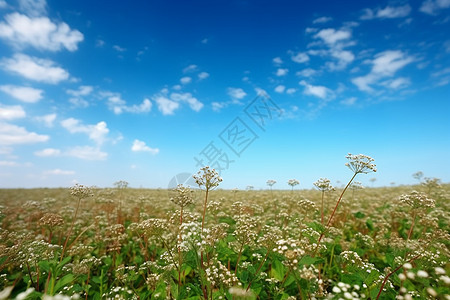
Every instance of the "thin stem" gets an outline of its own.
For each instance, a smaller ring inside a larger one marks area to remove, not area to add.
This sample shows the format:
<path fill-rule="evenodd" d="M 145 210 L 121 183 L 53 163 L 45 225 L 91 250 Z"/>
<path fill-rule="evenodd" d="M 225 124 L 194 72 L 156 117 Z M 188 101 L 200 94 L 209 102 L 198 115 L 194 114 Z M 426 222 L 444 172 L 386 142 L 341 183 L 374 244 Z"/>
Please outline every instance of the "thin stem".
<path fill-rule="evenodd" d="M 241 256 L 244 245 L 244 243 L 242 243 L 240 248 L 236 264 L 235 269 L 235 276 L 237 273 L 238 266 Z"/>
<path fill-rule="evenodd" d="M 324 225 L 324 190 L 322 191 L 321 204 L 321 224 Z"/>
<path fill-rule="evenodd" d="M 403 268 L 404 264 L 402 264 L 388 274 L 383 281 L 379 291 L 377 295 L 376 300 L 378 300 L 381 294 L 386 283 L 390 276 L 391 276 L 395 273 L 402 268 Z M 416 259 L 420 257 L 421 254 L 419 254 L 417 255 L 408 261 L 410 263 Z"/>
<path fill-rule="evenodd" d="M 182 230 L 183 212 L 183 206 L 181 206 L 180 215 L 180 220 L 179 239 L 178 249 L 179 261 L 179 265 L 180 267 L 178 271 L 178 284 L 180 288 L 181 286 L 181 269 L 182 261 L 181 250 L 182 234 Z"/>
<path fill-rule="evenodd" d="M 250 288 L 254 278 L 255 278 L 261 269 L 267 259 L 270 252 L 270 250 L 268 249 L 266 254 L 263 260 L 262 261 L 254 274 L 253 278 L 251 279 L 247 288 L 246 290 L 247 292 Z"/>
<path fill-rule="evenodd" d="M 63 248 L 60 259 L 60 263 L 62 261 L 66 248 L 68 241 L 72 232 L 73 228 L 78 212 L 81 201 L 81 198 L 78 198 L 78 202 L 74 217 L 73 217 L 72 221 L 71 226 L 67 235 Z"/>
<path fill-rule="evenodd" d="M 350 180 L 345 187 L 340 196 L 331 215 L 330 216 L 324 230 L 321 234 L 318 240 L 316 248 L 314 252 L 313 257 L 316 255 L 321 241 L 324 236 L 325 233 L 329 227 L 334 216 L 338 206 L 344 194 L 358 173 L 354 173 L 354 174 Z"/>

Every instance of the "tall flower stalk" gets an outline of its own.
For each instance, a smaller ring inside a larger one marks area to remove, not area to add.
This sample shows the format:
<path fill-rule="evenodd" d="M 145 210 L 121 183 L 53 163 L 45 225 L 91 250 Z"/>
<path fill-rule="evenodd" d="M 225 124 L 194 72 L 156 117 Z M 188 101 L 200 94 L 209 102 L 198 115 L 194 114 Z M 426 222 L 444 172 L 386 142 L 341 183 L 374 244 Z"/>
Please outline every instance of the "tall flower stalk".
<path fill-rule="evenodd" d="M 71 194 L 73 196 L 78 199 L 77 204 L 76 210 L 72 219 L 72 222 L 66 237 L 61 254 L 60 261 L 62 261 L 64 254 L 66 250 L 67 244 L 72 232 L 78 213 L 81 201 L 81 200 L 89 197 L 93 195 L 91 190 L 89 187 L 82 185 L 76 184 L 76 185 L 70 188 Z"/>
<path fill-rule="evenodd" d="M 317 253 L 320 243 L 324 236 L 326 231 L 328 230 L 335 214 L 344 194 L 352 182 L 358 174 L 362 173 L 366 174 L 372 172 L 376 172 L 377 170 L 376 166 L 377 165 L 373 164 L 374 159 L 366 155 L 361 154 L 355 155 L 349 153 L 346 157 L 348 161 L 345 165 L 351 170 L 353 171 L 353 175 L 343 190 L 340 196 L 337 201 L 333 211 L 330 216 L 318 240 L 314 255 Z"/>
<path fill-rule="evenodd" d="M 321 224 L 324 225 L 324 196 L 325 192 L 334 191 L 335 189 L 331 184 L 330 180 L 326 178 L 320 178 L 320 179 L 313 183 L 316 188 L 321 191 Z"/>
<path fill-rule="evenodd" d="M 212 169 L 208 166 L 204 166 L 206 167 L 201 168 L 196 175 L 192 175 L 197 184 L 200 188 L 205 190 L 205 196 L 202 217 L 202 222 L 201 233 L 203 237 L 203 235 L 207 205 L 209 191 L 215 188 L 219 185 L 222 180 L 218 173 L 215 169 Z M 201 253 L 201 268 L 205 271 L 204 260 L 204 254 L 202 248 Z M 202 288 L 204 298 L 208 300 L 208 294 L 207 289 L 205 284 Z"/>
<path fill-rule="evenodd" d="M 179 257 L 178 266 L 178 284 L 181 288 L 181 282 L 182 262 L 182 253 L 181 249 L 182 239 L 182 233 L 183 215 L 183 211 L 186 206 L 193 203 L 193 197 L 192 195 L 193 191 L 189 187 L 185 187 L 180 183 L 175 190 L 177 192 L 176 196 L 170 199 L 173 203 L 180 207 L 180 223 L 179 227 L 178 250 L 178 259 Z"/>

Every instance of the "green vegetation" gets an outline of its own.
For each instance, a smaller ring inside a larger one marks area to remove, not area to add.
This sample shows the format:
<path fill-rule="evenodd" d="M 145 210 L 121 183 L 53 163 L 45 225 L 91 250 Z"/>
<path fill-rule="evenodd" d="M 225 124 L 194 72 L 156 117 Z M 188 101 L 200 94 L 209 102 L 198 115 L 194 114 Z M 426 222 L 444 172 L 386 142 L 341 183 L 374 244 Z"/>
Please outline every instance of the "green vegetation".
<path fill-rule="evenodd" d="M 124 180 L 111 189 L 88 188 L 80 185 L 67 189 L 0 190 L 0 299 L 14 298 L 23 299 L 63 299 L 67 298 L 104 299 L 450 299 L 449 227 L 450 213 L 450 186 L 441 184 L 437 179 L 425 178 L 419 185 L 383 188 L 352 188 L 351 181 L 360 173 L 375 171 L 374 165 L 351 164 L 357 162 L 371 163 L 363 157 L 350 156 L 349 163 L 354 176 L 346 186 L 333 188 L 327 179 L 317 180 L 315 190 L 296 190 L 232 191 L 220 190 L 221 179 L 213 170 L 204 168 L 194 177 L 201 188 L 194 190 L 179 185 L 175 191 L 131 189 Z"/>

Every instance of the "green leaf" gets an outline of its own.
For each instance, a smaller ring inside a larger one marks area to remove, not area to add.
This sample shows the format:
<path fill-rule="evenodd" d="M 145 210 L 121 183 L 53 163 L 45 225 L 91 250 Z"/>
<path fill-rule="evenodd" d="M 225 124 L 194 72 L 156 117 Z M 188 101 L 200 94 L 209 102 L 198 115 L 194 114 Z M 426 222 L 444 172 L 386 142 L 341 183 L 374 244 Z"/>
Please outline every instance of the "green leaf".
<path fill-rule="evenodd" d="M 307 255 L 307 256 L 302 257 L 299 262 L 300 264 L 305 265 L 311 265 L 311 264 L 315 265 L 319 264 L 324 263 L 324 259 L 315 257 L 315 258 L 312 257 Z"/>
<path fill-rule="evenodd" d="M 361 219 L 365 217 L 365 214 L 359 211 L 353 214 L 356 218 Z"/>
<path fill-rule="evenodd" d="M 70 283 L 74 280 L 74 275 L 72 274 L 68 274 L 66 275 L 56 282 L 54 290 L 55 293 L 59 291 L 62 288 Z"/>
<path fill-rule="evenodd" d="M 274 260 L 272 264 L 271 274 L 272 276 L 273 277 L 280 281 L 282 281 L 285 275 L 285 269 L 283 265 L 280 261 L 276 260 Z"/>

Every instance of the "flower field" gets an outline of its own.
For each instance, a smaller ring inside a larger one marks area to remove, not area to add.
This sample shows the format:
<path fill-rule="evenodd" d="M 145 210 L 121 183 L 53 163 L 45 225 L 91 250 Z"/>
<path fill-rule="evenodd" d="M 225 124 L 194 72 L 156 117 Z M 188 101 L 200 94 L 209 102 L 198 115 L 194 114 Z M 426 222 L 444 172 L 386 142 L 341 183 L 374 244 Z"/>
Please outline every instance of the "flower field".
<path fill-rule="evenodd" d="M 376 170 L 366 156 L 349 156 L 349 166 L 354 175 L 347 185 L 332 187 L 330 181 L 323 178 L 314 183 L 315 189 L 307 190 L 294 189 L 299 181 L 290 181 L 291 189 L 277 190 L 272 185 L 266 190 L 220 190 L 221 179 L 213 169 L 204 168 L 194 177 L 199 187 L 195 189 L 179 185 L 174 191 L 136 189 L 128 188 L 125 181 L 117 182 L 114 188 L 102 189 L 77 185 L 69 189 L 13 189 L 0 191 L 0 299 L 275 299 L 450 299 L 450 235 L 450 186 L 431 178 L 424 178 L 418 185 L 380 188 L 362 188 L 353 182 L 354 178 Z"/>

